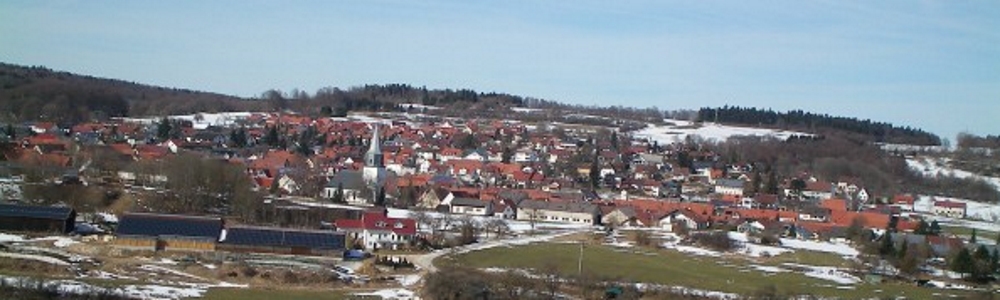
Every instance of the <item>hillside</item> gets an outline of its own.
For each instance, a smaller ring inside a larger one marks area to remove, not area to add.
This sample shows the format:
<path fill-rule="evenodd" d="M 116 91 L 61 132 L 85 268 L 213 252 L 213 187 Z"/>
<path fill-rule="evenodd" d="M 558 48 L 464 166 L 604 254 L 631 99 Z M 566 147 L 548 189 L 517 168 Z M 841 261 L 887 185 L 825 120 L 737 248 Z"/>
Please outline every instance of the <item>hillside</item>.
<path fill-rule="evenodd" d="M 152 86 L 119 80 L 107 79 L 56 71 L 41 67 L 26 67 L 0 63 L 0 101 L 6 109 L 0 115 L 0 120 L 13 121 L 43 120 L 70 124 L 85 121 L 113 117 L 186 113 L 196 111 L 229 111 L 263 109 L 261 103 L 221 94 Z"/>
<path fill-rule="evenodd" d="M 703 108 L 698 111 L 698 120 L 737 124 L 768 127 L 786 130 L 803 130 L 821 134 L 836 133 L 862 136 L 874 142 L 887 143 L 921 145 L 941 145 L 941 140 L 938 136 L 916 128 L 896 126 L 888 123 L 847 117 L 812 113 L 796 110 L 784 112 L 751 108 L 725 106 L 720 108 Z"/>
<path fill-rule="evenodd" d="M 191 114 L 200 112 L 274 111 L 287 109 L 314 116 L 343 116 L 350 111 L 404 111 L 412 108 L 408 104 L 444 108 L 433 112 L 437 115 L 470 118 L 514 118 L 526 121 L 548 121 L 618 127 L 623 131 L 642 129 L 646 124 L 665 125 L 662 118 L 691 119 L 766 128 L 781 131 L 854 137 L 867 141 L 931 145 L 941 144 L 938 137 L 923 130 L 878 122 L 795 111 L 782 113 L 752 108 L 727 107 L 715 109 L 704 108 L 699 111 L 663 111 L 651 108 L 643 109 L 618 106 L 601 107 L 563 104 L 559 102 L 494 92 L 485 93 L 467 89 L 431 89 L 403 84 L 368 85 L 345 89 L 335 88 L 322 88 L 311 94 L 301 91 L 284 92 L 275 90 L 266 91 L 256 98 L 242 98 L 223 94 L 153 86 L 120 80 L 100 78 L 57 71 L 41 67 L 29 67 L 0 63 L 0 102 L 7 109 L 0 114 L 0 122 L 51 121 L 70 124 L 113 117 L 140 117 Z"/>

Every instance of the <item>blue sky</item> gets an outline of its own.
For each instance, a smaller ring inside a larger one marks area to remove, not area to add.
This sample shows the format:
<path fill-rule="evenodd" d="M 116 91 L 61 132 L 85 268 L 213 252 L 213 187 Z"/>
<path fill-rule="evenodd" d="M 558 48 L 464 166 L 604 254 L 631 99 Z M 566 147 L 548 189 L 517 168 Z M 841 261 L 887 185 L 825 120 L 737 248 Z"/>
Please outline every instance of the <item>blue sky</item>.
<path fill-rule="evenodd" d="M 0 0 L 0 61 L 29 65 L 166 86 L 254 96 L 270 88 L 313 90 L 328 86 L 345 87 L 373 83 L 404 83 L 432 88 L 468 88 L 544 98 L 569 103 L 686 109 L 730 104 L 787 110 L 795 109 L 865 118 L 924 128 L 949 139 L 962 130 L 980 134 L 1000 134 L 1000 1 L 565 1 L 34 1 Z"/>

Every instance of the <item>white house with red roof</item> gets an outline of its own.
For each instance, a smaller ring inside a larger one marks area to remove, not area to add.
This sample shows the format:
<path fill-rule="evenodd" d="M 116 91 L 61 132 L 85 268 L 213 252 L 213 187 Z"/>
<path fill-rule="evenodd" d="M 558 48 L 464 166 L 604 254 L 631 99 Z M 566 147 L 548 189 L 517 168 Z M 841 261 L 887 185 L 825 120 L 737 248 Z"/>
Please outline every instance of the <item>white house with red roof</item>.
<path fill-rule="evenodd" d="M 967 207 L 965 202 L 947 201 L 935 201 L 932 208 L 932 213 L 939 215 L 955 218 L 964 218 L 966 214 Z"/>
<path fill-rule="evenodd" d="M 417 230 L 415 220 L 404 218 L 391 218 L 387 216 L 385 211 L 370 211 L 363 213 L 360 219 L 340 219 L 335 221 L 335 225 L 338 230 L 344 232 L 348 238 L 368 249 L 398 249 L 415 241 Z"/>

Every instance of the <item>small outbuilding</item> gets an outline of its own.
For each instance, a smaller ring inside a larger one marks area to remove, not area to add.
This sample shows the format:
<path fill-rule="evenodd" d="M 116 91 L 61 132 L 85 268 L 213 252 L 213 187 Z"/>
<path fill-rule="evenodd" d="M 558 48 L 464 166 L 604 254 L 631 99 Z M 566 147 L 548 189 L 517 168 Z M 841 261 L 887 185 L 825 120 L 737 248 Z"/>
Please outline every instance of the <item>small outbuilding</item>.
<path fill-rule="evenodd" d="M 0 230 L 56 233 L 65 234 L 74 231 L 75 225 L 76 213 L 74 209 L 67 207 L 57 207 L 5 204 L 0 204 Z"/>

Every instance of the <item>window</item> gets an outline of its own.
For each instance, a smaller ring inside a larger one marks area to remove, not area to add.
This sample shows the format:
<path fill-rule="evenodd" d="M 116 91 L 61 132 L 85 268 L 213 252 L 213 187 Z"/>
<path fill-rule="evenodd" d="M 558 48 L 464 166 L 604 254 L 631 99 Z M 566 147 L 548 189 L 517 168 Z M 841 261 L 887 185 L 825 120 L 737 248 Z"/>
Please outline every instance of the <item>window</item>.
<path fill-rule="evenodd" d="M 403 222 L 397 221 L 394 226 L 395 228 L 400 229 L 398 228 L 403 228 L 404 226 Z"/>

